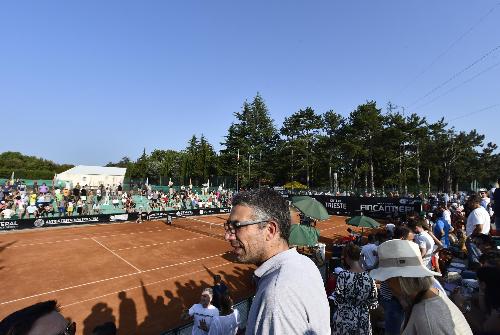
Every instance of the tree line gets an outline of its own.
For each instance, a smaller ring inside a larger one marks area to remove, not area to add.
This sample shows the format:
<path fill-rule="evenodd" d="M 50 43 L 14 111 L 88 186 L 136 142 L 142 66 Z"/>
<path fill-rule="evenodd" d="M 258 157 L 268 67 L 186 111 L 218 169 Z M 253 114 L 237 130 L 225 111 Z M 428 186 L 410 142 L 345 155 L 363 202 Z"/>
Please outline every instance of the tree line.
<path fill-rule="evenodd" d="M 57 164 L 51 161 L 33 156 L 29 156 L 16 152 L 7 151 L 0 154 L 0 178 L 4 178 L 6 179 L 11 178 L 13 171 L 15 178 L 30 179 L 43 179 L 52 180 L 55 174 L 69 169 L 73 167 L 73 165 L 67 164 Z"/>
<path fill-rule="evenodd" d="M 491 185 L 500 174 L 500 156 L 494 143 L 484 143 L 485 136 L 472 129 L 468 131 L 459 131 L 449 126 L 444 118 L 433 123 L 416 113 L 407 114 L 400 108 L 390 103 L 382 109 L 373 100 L 362 103 L 346 117 L 333 110 L 319 113 L 310 107 L 303 108 L 286 117 L 281 125 L 277 125 L 271 116 L 263 98 L 258 93 L 250 102 L 245 101 L 240 111 L 236 111 L 222 143 L 220 152 L 216 152 L 204 135 L 191 137 L 184 150 L 156 149 L 149 153 L 144 150 L 141 156 L 135 160 L 125 156 L 118 162 L 109 162 L 106 166 L 127 167 L 126 178 L 132 182 L 168 185 L 170 181 L 176 185 L 190 185 L 199 186 L 210 181 L 211 185 L 224 185 L 228 187 L 257 187 L 261 185 L 282 185 L 291 181 L 299 182 L 311 188 L 327 190 L 351 190 L 355 191 L 396 190 L 401 192 L 468 190 L 474 181 L 483 186 Z M 72 165 L 59 165 L 47 160 L 11 152 L 0 154 L 0 175 L 5 178 L 15 169 L 22 178 L 50 178 Z"/>
<path fill-rule="evenodd" d="M 260 185 L 282 185 L 291 181 L 297 181 L 309 187 L 332 190 L 396 190 L 401 193 L 433 190 L 448 191 L 469 189 L 472 181 L 485 186 L 495 181 L 500 174 L 500 155 L 496 153 L 497 145 L 493 143 L 484 143 L 485 136 L 473 129 L 469 131 L 459 131 L 448 125 L 443 117 L 434 123 L 414 113 L 408 115 L 400 108 L 389 103 L 382 111 L 373 100 L 362 104 L 345 117 L 331 109 L 321 114 L 310 107 L 305 107 L 288 116 L 279 127 L 275 124 L 262 97 L 258 93 L 251 102 L 245 101 L 240 111 L 234 113 L 235 121 L 231 123 L 222 143 L 222 148 L 218 154 L 202 134 L 198 139 L 194 134 L 183 151 L 155 150 L 148 155 L 145 151 L 135 163 L 125 156 L 119 163 L 110 163 L 109 166 L 128 167 L 127 173 L 130 178 L 144 178 L 165 184 L 169 180 L 182 185 L 207 183 L 207 179 L 218 185 L 224 182 L 226 186 L 256 187 Z"/>

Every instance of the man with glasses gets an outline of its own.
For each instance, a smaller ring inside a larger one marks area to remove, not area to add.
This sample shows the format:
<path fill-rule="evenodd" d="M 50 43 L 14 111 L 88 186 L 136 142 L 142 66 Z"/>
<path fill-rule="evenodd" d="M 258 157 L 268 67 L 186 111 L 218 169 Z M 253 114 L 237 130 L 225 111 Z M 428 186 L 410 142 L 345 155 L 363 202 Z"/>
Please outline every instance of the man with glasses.
<path fill-rule="evenodd" d="M 30 306 L 15 312 L 3 319 L 0 323 L 0 335 L 12 334 L 21 335 L 74 335 L 76 332 L 76 324 L 73 322 L 68 322 L 59 311 L 59 308 L 55 300 L 48 300 L 50 301 L 41 302 Z"/>
<path fill-rule="evenodd" d="M 240 262 L 254 264 L 258 266 L 254 273 L 257 289 L 248 317 L 246 334 L 330 334 L 329 311 L 328 301 L 321 276 L 315 264 L 308 258 L 300 254 L 294 249 L 289 249 L 288 242 L 291 220 L 289 208 L 282 196 L 271 189 L 263 189 L 237 193 L 232 202 L 233 206 L 229 219 L 225 225 L 225 237 L 230 243 L 236 257 Z"/>

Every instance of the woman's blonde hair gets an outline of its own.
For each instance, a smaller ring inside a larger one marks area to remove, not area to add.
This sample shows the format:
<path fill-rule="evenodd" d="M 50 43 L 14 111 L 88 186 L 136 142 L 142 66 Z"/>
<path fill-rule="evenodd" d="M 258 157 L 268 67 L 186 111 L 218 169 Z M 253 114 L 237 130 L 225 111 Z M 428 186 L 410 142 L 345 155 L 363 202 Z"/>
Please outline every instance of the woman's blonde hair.
<path fill-rule="evenodd" d="M 432 275 L 427 277 L 398 277 L 402 293 L 407 296 L 424 291 L 426 291 L 432 287 L 433 283 L 433 279 Z"/>

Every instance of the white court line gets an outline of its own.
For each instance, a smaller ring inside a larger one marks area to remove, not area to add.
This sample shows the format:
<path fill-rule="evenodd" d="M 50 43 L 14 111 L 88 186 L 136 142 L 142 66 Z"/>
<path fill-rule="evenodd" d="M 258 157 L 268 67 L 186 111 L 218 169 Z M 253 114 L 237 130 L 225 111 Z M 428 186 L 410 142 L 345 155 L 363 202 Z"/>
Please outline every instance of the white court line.
<path fill-rule="evenodd" d="M 114 249 L 114 251 L 118 251 L 129 250 L 133 249 L 149 247 L 154 246 L 162 245 L 174 243 L 189 241 L 199 239 L 205 238 L 208 236 L 199 236 L 201 237 L 187 238 L 189 239 L 176 240 L 172 241 L 155 243 L 144 245 L 130 247 L 117 249 Z"/>
<path fill-rule="evenodd" d="M 141 273 L 141 271 L 140 269 L 136 267 L 125 259 L 117 254 L 115 252 L 108 248 L 104 245 L 98 241 L 94 238 L 91 238 L 92 240 L 114 255 L 118 258 L 125 262 L 126 263 L 130 266 L 134 268 L 137 272 L 137 273 Z"/>
<path fill-rule="evenodd" d="M 61 306 L 61 308 L 64 308 L 93 300 L 100 299 L 104 297 L 117 294 L 121 292 L 126 292 L 131 291 L 135 289 L 142 288 L 142 286 L 134 286 L 134 287 L 127 288 L 122 290 L 109 293 L 99 296 L 98 296 L 75 302 L 65 305 Z M 146 284 L 142 285 L 146 287 L 158 284 L 167 281 L 176 279 L 190 275 L 193 275 L 202 272 L 207 272 L 206 268 L 201 270 L 195 271 L 167 278 Z M 218 268 L 227 265 L 232 264 L 234 264 L 230 262 L 226 262 L 212 267 L 210 269 Z"/>
<path fill-rule="evenodd" d="M 58 289 L 21 298 L 10 300 L 11 301 L 0 302 L 0 305 L 4 305 L 19 301 L 37 297 L 41 296 L 55 293 L 86 286 L 104 282 L 117 279 L 133 276 L 139 274 L 136 272 L 127 274 L 103 279 L 81 284 L 71 286 L 64 288 Z M 145 270 L 140 273 L 142 273 L 154 271 L 170 267 L 173 267 L 178 265 L 182 265 L 198 261 L 221 256 L 227 253 L 227 252 L 223 253 L 204 257 L 183 262 L 156 268 Z"/>
<path fill-rule="evenodd" d="M 120 236 L 124 236 L 137 234 L 150 233 L 165 231 L 168 231 L 176 229 L 180 229 L 181 228 L 172 227 L 172 228 L 152 230 L 148 230 L 140 232 L 123 233 L 119 234 L 105 235 L 90 235 L 89 233 L 88 237 L 84 237 L 72 239 L 59 240 L 53 241 L 49 241 L 33 243 L 26 244 L 14 245 L 5 248 L 18 248 L 22 247 L 49 244 L 67 242 L 69 242 L 81 240 L 85 240 L 95 238 L 104 238 Z"/>
<path fill-rule="evenodd" d="M 211 222 L 198 219 L 197 219 L 193 217 L 189 217 L 183 216 L 185 217 L 181 217 L 187 219 L 187 220 L 191 220 L 205 223 L 209 224 L 211 228 L 212 225 L 221 226 L 223 227 L 224 224 L 217 223 L 213 223 Z"/>

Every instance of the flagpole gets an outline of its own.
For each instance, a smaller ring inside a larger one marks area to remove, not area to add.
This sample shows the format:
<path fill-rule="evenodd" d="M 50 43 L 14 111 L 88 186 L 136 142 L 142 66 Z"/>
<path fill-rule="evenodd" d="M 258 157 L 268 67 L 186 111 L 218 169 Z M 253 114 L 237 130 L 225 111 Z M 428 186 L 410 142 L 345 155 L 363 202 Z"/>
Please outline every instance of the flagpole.
<path fill-rule="evenodd" d="M 237 159 L 237 171 L 236 188 L 236 192 L 239 192 L 239 150 L 238 148 Z"/>

